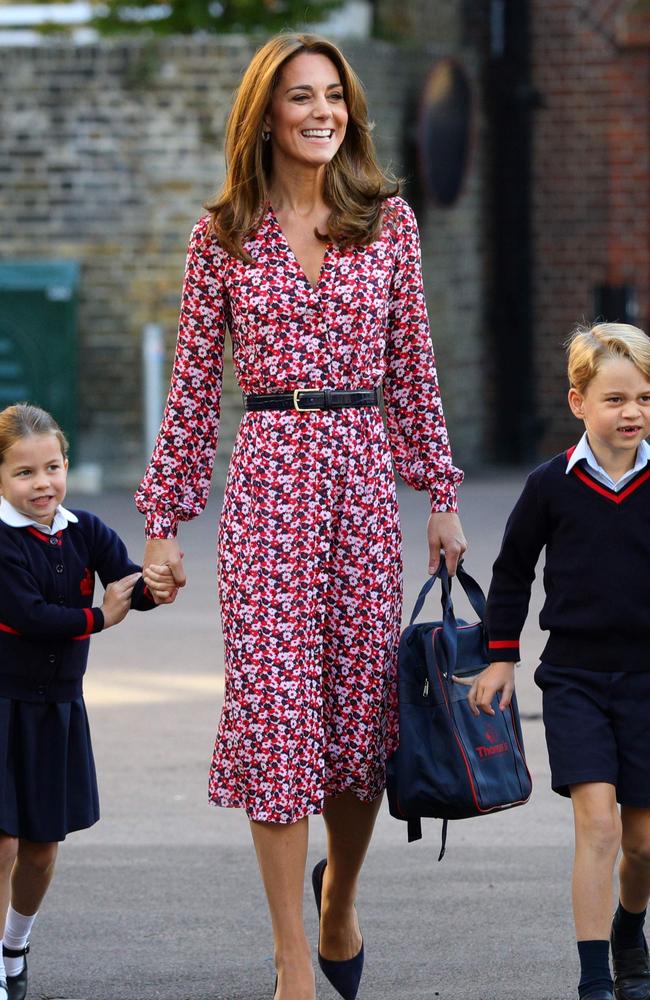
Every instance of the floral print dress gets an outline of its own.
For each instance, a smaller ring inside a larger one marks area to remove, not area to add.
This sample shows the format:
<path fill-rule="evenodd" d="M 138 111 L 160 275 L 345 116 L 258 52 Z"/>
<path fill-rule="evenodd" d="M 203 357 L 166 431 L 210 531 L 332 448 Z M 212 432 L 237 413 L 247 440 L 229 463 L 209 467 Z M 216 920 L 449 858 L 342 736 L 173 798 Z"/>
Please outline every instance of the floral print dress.
<path fill-rule="evenodd" d="M 244 394 L 290 392 L 297 388 L 369 389 L 382 384 L 387 430 L 377 407 L 310 412 L 276 411 L 244 413 L 229 468 L 219 532 L 218 580 L 225 649 L 225 698 L 210 772 L 209 795 L 214 804 L 244 808 L 252 820 L 287 824 L 322 810 L 323 798 L 350 789 L 362 800 L 373 800 L 385 786 L 385 761 L 397 744 L 396 663 L 401 616 L 401 539 L 392 462 L 410 486 L 428 491 L 434 511 L 456 511 L 456 488 L 463 474 L 453 466 L 439 394 L 422 285 L 417 227 L 410 207 L 398 196 L 386 202 L 382 235 L 370 246 L 345 249 L 329 243 L 317 284 L 313 288 L 291 250 L 271 207 L 245 246 L 255 262 L 249 265 L 228 255 L 209 234 L 206 218 L 195 225 L 189 246 L 172 383 L 158 440 L 135 503 L 146 516 L 148 537 L 173 537 L 179 521 L 190 519 L 203 510 L 208 494 L 217 439 L 225 331 L 230 331 L 237 379 Z"/>

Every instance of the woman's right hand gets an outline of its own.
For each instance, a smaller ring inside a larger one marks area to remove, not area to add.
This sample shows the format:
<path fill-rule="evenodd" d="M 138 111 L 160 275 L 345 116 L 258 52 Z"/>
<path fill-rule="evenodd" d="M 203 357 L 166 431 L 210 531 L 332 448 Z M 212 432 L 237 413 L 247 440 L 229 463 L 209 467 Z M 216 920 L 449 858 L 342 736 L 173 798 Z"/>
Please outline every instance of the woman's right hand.
<path fill-rule="evenodd" d="M 131 597 L 135 584 L 142 574 L 138 572 L 112 582 L 106 587 L 101 608 L 104 619 L 104 629 L 108 628 L 121 622 L 126 616 L 131 606 Z"/>
<path fill-rule="evenodd" d="M 186 578 L 182 561 L 183 557 L 176 538 L 167 539 L 147 539 L 143 559 L 143 571 L 145 571 L 145 581 L 149 584 L 146 571 L 149 566 L 168 566 L 173 578 L 174 586 L 172 591 L 165 597 L 159 596 L 156 603 L 173 603 L 178 593 L 178 589 L 186 585 Z"/>

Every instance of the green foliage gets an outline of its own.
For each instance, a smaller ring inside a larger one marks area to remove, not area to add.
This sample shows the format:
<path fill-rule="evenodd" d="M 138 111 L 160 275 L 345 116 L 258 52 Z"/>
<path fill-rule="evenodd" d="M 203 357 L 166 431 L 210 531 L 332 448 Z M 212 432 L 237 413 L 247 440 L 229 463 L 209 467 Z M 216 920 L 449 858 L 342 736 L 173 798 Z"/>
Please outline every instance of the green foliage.
<path fill-rule="evenodd" d="M 273 32 L 320 20 L 330 11 L 341 6 L 343 0 L 165 0 L 104 0 L 96 5 L 97 12 L 90 22 L 103 34 L 120 34 L 147 31 L 163 35 L 174 34 L 246 32 L 261 30 Z"/>

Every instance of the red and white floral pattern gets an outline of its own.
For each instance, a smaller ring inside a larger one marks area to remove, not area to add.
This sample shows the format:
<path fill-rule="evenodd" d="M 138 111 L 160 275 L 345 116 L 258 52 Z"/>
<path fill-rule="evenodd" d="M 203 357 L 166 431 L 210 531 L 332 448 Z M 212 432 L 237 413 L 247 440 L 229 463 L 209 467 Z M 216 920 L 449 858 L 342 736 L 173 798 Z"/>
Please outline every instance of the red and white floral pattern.
<path fill-rule="evenodd" d="M 230 465 L 219 534 L 219 585 L 226 656 L 226 693 L 210 776 L 210 798 L 215 804 L 243 807 L 254 820 L 287 823 L 322 810 L 323 797 L 351 788 L 360 799 L 372 800 L 384 787 L 385 760 L 397 743 L 395 668 L 401 613 L 400 531 L 391 459 L 409 485 L 429 492 L 434 510 L 454 510 L 462 473 L 452 465 L 430 341 L 422 283 L 417 228 L 412 211 L 400 197 L 387 202 L 382 236 L 370 246 L 343 250 L 329 243 L 317 285 L 311 287 L 270 208 L 247 247 L 255 262 L 250 266 L 227 255 L 208 234 L 205 218 L 194 228 L 188 253 L 178 341 L 171 388 L 158 442 L 135 502 L 146 515 L 148 536 L 170 537 L 179 522 L 199 514 L 207 499 L 217 438 L 225 329 L 230 329 L 236 375 L 244 393 L 289 392 L 298 387 L 356 389 L 382 384 L 388 434 L 377 409 L 348 409 L 334 413 L 261 412 L 244 414 Z"/>

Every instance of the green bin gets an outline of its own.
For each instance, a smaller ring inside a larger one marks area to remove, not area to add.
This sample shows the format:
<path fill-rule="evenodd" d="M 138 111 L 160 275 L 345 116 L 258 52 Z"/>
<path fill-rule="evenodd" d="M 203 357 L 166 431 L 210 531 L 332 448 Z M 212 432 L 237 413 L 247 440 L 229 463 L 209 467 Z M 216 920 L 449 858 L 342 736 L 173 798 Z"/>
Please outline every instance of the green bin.
<path fill-rule="evenodd" d="M 79 279 L 79 263 L 71 260 L 54 261 L 21 260 L 17 261 L 0 261 L 0 409 L 17 401 L 29 401 L 51 412 L 68 437 L 71 447 L 71 459 L 75 457 L 77 438 L 77 299 Z"/>

